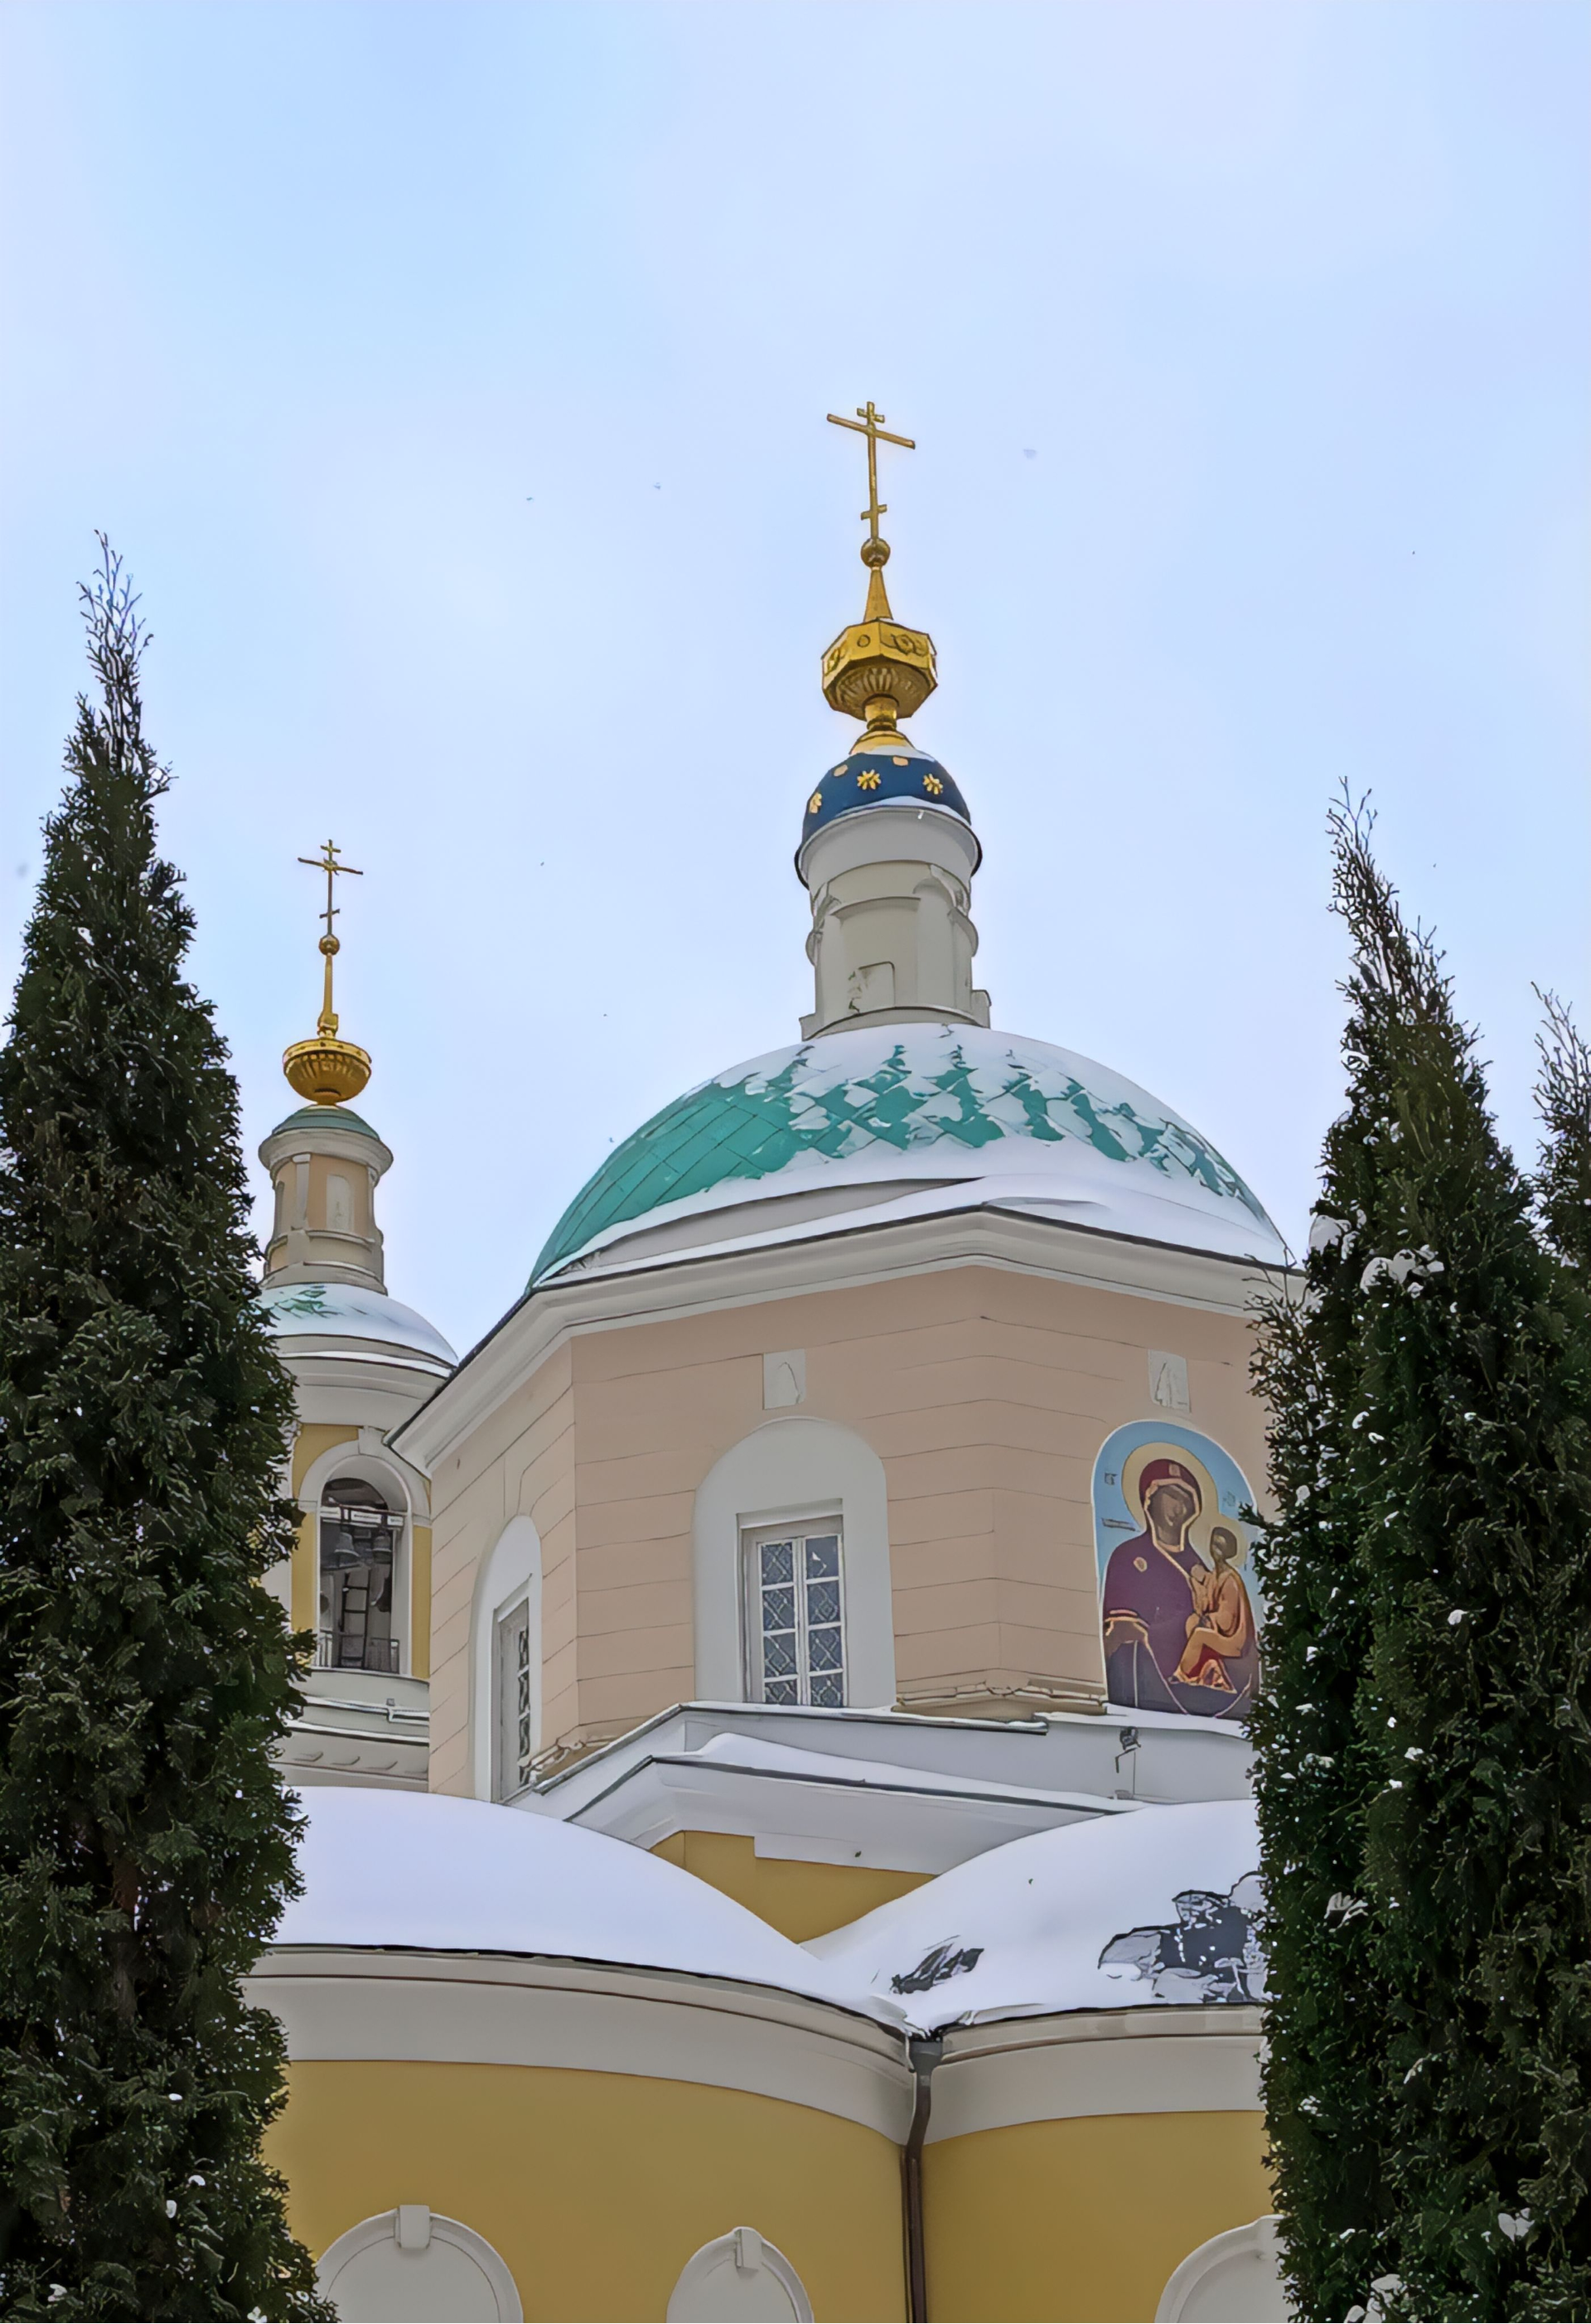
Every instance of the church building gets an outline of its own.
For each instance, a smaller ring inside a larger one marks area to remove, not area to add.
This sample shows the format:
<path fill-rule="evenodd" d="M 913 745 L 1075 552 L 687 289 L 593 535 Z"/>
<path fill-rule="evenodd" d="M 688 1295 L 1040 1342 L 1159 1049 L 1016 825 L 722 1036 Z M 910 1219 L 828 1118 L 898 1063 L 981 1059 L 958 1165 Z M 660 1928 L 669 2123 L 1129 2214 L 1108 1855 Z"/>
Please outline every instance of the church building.
<path fill-rule="evenodd" d="M 1257 1196 L 1200 1131 L 1123 1074 L 1030 1035 L 1000 1031 L 978 975 L 976 790 L 908 734 L 937 684 L 933 640 L 894 616 L 878 523 L 878 445 L 904 445 L 869 403 L 851 421 L 869 460 L 866 605 L 823 656 L 824 696 L 860 731 L 791 802 L 811 918 L 812 1008 L 790 1039 L 682 1094 L 615 1148 L 549 1230 L 496 1327 L 463 1358 L 388 1289 L 375 1206 L 392 1154 L 359 1112 L 371 1060 L 340 1035 L 332 993 L 336 851 L 326 845 L 326 1006 L 284 1064 L 299 1103 L 260 1148 L 276 1194 L 262 1295 L 299 1396 L 289 1487 L 303 1516 L 296 1553 L 270 1580 L 317 1652 L 283 1763 L 306 1807 L 305 1881 L 253 1984 L 288 2028 L 291 2086 L 271 2146 L 326 2292 L 345 2319 L 1279 2319 L 1257 2053 L 1265 1986 L 1246 1729 L 1265 1634 L 1248 1552 L 1264 1499 L 1264 1416 L 1248 1387 L 1254 1297 L 1289 1261 Z"/>

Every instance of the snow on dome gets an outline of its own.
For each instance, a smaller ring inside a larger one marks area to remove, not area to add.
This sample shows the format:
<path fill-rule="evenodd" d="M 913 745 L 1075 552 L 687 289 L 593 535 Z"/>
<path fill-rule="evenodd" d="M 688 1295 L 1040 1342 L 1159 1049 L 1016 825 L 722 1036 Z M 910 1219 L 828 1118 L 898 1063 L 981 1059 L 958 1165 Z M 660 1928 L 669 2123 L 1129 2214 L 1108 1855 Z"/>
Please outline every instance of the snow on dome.
<path fill-rule="evenodd" d="M 819 1037 L 732 1067 L 668 1105 L 614 1150 L 562 1216 L 536 1262 L 533 1285 L 569 1269 L 629 1266 L 708 1249 L 744 1248 L 940 1212 L 991 1207 L 1272 1265 L 1284 1261 L 1283 1245 L 1256 1197 L 1208 1139 L 1148 1093 L 1103 1065 L 1045 1043 L 961 1024 L 887 1022 Z"/>
<path fill-rule="evenodd" d="M 450 1368 L 456 1362 L 455 1353 L 434 1326 L 414 1310 L 369 1287 L 345 1283 L 293 1283 L 267 1286 L 259 1295 L 271 1325 L 279 1337 L 302 1334 L 372 1341 L 421 1351 Z"/>
<path fill-rule="evenodd" d="M 1257 1829 L 1253 1805 L 1245 1800 L 1149 1807 L 1060 1827 L 987 1850 L 806 1948 L 849 1981 L 858 1997 L 897 1998 L 915 2025 L 928 2031 L 957 2022 L 1062 2012 L 1175 2004 L 1258 2001 L 1265 1997 L 1265 1966 L 1255 1928 L 1259 1902 Z"/>
<path fill-rule="evenodd" d="M 683 1971 L 788 1990 L 854 2009 L 890 2024 L 901 2023 L 902 2006 L 886 1995 L 853 1997 L 849 1973 L 830 1968 L 716 1889 L 642 1849 L 562 1821 L 483 1802 L 435 1794 L 390 1794 L 327 1785 L 300 1794 L 308 1825 L 298 1853 L 306 1891 L 286 1907 L 274 1944 L 512 1953 Z"/>

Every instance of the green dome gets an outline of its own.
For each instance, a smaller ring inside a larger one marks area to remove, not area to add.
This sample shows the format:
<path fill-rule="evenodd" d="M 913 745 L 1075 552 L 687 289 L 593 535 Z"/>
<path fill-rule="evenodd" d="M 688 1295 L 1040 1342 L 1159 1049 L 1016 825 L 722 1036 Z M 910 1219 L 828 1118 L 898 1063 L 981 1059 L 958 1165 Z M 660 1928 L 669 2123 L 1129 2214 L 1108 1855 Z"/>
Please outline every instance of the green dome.
<path fill-rule="evenodd" d="M 592 1261 L 643 1227 L 668 1227 L 671 1254 L 738 1240 L 823 1231 L 933 1210 L 1002 1207 L 1156 1241 L 1283 1264 L 1284 1248 L 1257 1199 L 1220 1154 L 1188 1123 L 1137 1085 L 1073 1053 L 974 1026 L 894 1022 L 827 1035 L 735 1067 L 668 1104 L 612 1153 L 560 1218 L 537 1260 L 531 1285 L 544 1283 L 575 1260 Z M 776 1197 L 792 1198 L 759 1218 L 755 1206 Z M 733 1211 L 733 1222 L 713 1223 L 714 1211 Z"/>
<path fill-rule="evenodd" d="M 324 1106 L 312 1104 L 299 1110 L 278 1124 L 271 1134 L 274 1136 L 290 1130 L 335 1127 L 372 1138 L 382 1143 L 379 1133 L 346 1105 Z"/>

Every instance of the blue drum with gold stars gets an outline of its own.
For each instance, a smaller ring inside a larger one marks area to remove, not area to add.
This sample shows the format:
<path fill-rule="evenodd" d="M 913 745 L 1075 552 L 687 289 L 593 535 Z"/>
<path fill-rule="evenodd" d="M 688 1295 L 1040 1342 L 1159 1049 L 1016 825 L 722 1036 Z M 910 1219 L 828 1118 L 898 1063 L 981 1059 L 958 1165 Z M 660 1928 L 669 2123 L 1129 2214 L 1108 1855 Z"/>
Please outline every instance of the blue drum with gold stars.
<path fill-rule="evenodd" d="M 857 751 L 830 768 L 807 798 L 801 844 L 842 816 L 871 807 L 891 804 L 910 805 L 950 814 L 970 825 L 970 817 L 959 787 L 943 764 L 920 751 Z"/>

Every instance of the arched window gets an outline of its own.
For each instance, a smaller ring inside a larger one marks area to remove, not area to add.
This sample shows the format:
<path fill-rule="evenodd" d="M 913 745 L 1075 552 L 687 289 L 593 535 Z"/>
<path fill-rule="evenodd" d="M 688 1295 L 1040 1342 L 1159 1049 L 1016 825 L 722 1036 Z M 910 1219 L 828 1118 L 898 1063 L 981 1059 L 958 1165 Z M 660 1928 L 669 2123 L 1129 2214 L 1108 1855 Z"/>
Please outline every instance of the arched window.
<path fill-rule="evenodd" d="M 1285 2324 L 1292 2313 L 1281 2280 L 1277 2219 L 1271 2214 L 1248 2224 L 1217 2235 L 1191 2253 L 1170 2276 L 1156 2310 L 1156 2324 Z"/>
<path fill-rule="evenodd" d="M 883 1462 L 860 1435 L 826 1420 L 795 1416 L 766 1423 L 721 1457 L 696 1491 L 694 1518 L 695 1694 L 701 1700 L 889 1708 L 897 1696 L 887 1489 Z"/>
<path fill-rule="evenodd" d="M 317 1668 L 396 1674 L 400 1669 L 400 1639 L 393 1624 L 403 1520 L 394 1499 L 368 1478 L 344 1475 L 332 1480 L 320 1494 L 318 1621 L 316 1660 Z"/>
<path fill-rule="evenodd" d="M 510 1520 L 477 1573 L 472 1622 L 474 1785 L 477 1796 L 510 1800 L 529 1784 L 541 1740 L 541 1604 L 542 1563 L 539 1537 L 532 1519 L 521 1515 Z"/>
<path fill-rule="evenodd" d="M 345 2324 L 520 2324 L 523 2311 L 512 2275 L 496 2250 L 474 2230 L 420 2204 L 407 2204 L 361 2222 L 336 2240 L 322 2256 L 317 2270 L 318 2286 Z"/>
<path fill-rule="evenodd" d="M 667 2309 L 667 2324 L 812 2324 L 813 2310 L 801 2281 L 786 2256 L 751 2227 L 740 2227 L 701 2247 L 684 2266 Z"/>

